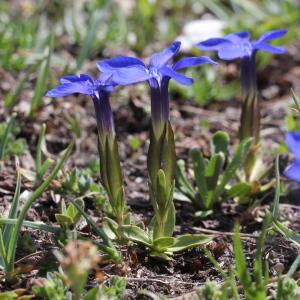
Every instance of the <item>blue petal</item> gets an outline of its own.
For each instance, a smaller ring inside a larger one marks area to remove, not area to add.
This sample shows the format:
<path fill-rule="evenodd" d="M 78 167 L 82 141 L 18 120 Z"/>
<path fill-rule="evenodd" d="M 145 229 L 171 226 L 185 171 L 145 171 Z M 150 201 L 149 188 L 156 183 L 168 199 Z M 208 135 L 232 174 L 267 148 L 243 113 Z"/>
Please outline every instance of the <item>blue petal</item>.
<path fill-rule="evenodd" d="M 241 32 L 229 34 L 224 37 L 224 39 L 226 39 L 234 43 L 240 44 L 241 43 L 249 42 L 250 35 L 249 32 L 243 31 Z"/>
<path fill-rule="evenodd" d="M 247 56 L 251 56 L 252 51 L 251 50 L 253 49 L 245 48 L 241 47 L 240 45 L 231 44 L 221 48 L 218 52 L 218 56 L 220 59 L 227 60 L 231 60 Z"/>
<path fill-rule="evenodd" d="M 146 67 L 142 60 L 133 57 L 125 56 L 117 56 L 110 59 L 108 59 L 97 62 L 97 66 L 101 72 L 108 72 L 115 69 L 131 67 L 137 65 L 146 68 Z"/>
<path fill-rule="evenodd" d="M 81 81 L 83 82 L 71 82 L 62 84 L 51 90 L 46 93 L 46 96 L 51 97 L 63 97 L 71 94 L 78 93 L 89 95 L 93 95 L 93 86 L 90 82 L 86 81 Z"/>
<path fill-rule="evenodd" d="M 165 66 L 161 68 L 160 67 L 159 72 L 165 76 L 172 78 L 179 83 L 183 85 L 192 85 L 194 80 L 181 74 L 177 73 L 171 68 L 169 66 Z"/>
<path fill-rule="evenodd" d="M 290 151 L 296 158 L 296 159 L 300 161 L 300 132 L 288 132 L 287 134 L 286 132 L 285 139 L 287 144 Z"/>
<path fill-rule="evenodd" d="M 266 43 L 257 43 L 253 44 L 253 49 L 258 50 L 260 50 L 268 52 L 277 54 L 281 54 L 286 52 L 286 49 L 284 47 L 278 46 L 273 46 Z"/>
<path fill-rule="evenodd" d="M 177 54 L 180 48 L 181 44 L 182 43 L 178 41 L 174 41 L 169 47 L 165 49 L 161 52 L 153 54 L 150 59 L 150 66 L 154 68 L 159 68 L 167 64 L 172 58 L 175 54 Z"/>
<path fill-rule="evenodd" d="M 93 83 L 93 80 L 91 76 L 87 74 L 80 74 L 79 76 L 73 75 L 68 75 L 61 78 L 60 81 L 61 84 L 68 83 L 83 81 L 91 81 L 89 82 Z"/>
<path fill-rule="evenodd" d="M 284 171 L 284 175 L 289 178 L 298 182 L 300 182 L 300 161 L 296 160 L 291 164 L 291 165 L 287 167 L 288 168 Z"/>
<path fill-rule="evenodd" d="M 275 39 L 279 38 L 285 35 L 288 31 L 289 30 L 283 29 L 279 29 L 277 30 L 273 30 L 265 33 L 256 41 L 259 43 L 264 43 L 272 40 Z"/>
<path fill-rule="evenodd" d="M 149 80 L 150 76 L 147 69 L 139 65 L 138 65 L 130 67 L 115 69 L 112 73 L 113 75 L 112 79 L 116 84 L 121 85 L 128 85 Z"/>
<path fill-rule="evenodd" d="M 201 57 L 187 57 L 183 58 L 178 61 L 172 66 L 173 70 L 177 70 L 189 67 L 201 65 L 206 63 L 215 64 L 219 64 L 208 57 L 204 56 L 199 56 Z"/>
<path fill-rule="evenodd" d="M 140 60 L 136 58 L 132 57 L 122 56 L 118 56 L 120 57 L 116 57 L 98 62 L 97 61 L 97 66 L 101 72 L 107 73 L 113 75 L 112 79 L 116 84 L 123 85 L 127 85 L 136 83 L 144 81 L 149 79 L 148 71 L 144 63 Z"/>
<path fill-rule="evenodd" d="M 197 48 L 204 51 L 214 51 L 218 50 L 224 46 L 225 45 L 231 44 L 231 41 L 228 40 L 224 38 L 212 38 L 205 41 L 201 42 L 197 44 L 196 45 Z"/>

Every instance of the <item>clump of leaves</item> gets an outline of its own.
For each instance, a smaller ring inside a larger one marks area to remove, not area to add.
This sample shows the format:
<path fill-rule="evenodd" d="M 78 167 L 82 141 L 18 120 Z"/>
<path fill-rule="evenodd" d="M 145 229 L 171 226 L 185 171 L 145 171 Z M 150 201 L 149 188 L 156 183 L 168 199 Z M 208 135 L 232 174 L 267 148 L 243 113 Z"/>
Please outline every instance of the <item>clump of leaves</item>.
<path fill-rule="evenodd" d="M 211 144 L 211 156 L 209 160 L 204 158 L 200 150 L 194 148 L 190 153 L 192 160 L 194 175 L 195 185 L 191 184 L 185 173 L 185 164 L 181 159 L 178 163 L 177 168 L 177 185 L 181 194 L 176 197 L 182 200 L 182 198 L 192 203 L 198 211 L 197 215 L 202 216 L 206 216 L 213 211 L 212 210 L 215 203 L 220 200 L 220 197 L 226 195 L 230 197 L 240 197 L 247 195 L 251 192 L 251 187 L 243 182 L 239 182 L 233 185 L 229 185 L 231 180 L 236 177 L 236 173 L 242 166 L 250 150 L 251 144 L 252 143 L 251 139 L 246 139 L 238 145 L 232 158 L 230 159 L 228 155 L 228 151 L 229 137 L 227 133 L 220 131 L 214 134 Z"/>
<path fill-rule="evenodd" d="M 60 213 L 54 215 L 56 220 L 62 228 L 66 229 L 73 230 L 77 224 L 80 220 L 81 215 L 79 211 L 77 209 L 72 203 L 67 206 L 64 200 L 62 198 Z M 84 208 L 84 201 L 80 198 L 78 198 L 74 200 L 74 201 L 83 208 Z"/>
<path fill-rule="evenodd" d="M 35 296 L 41 297 L 45 299 L 62 300 L 66 300 L 70 298 L 66 296 L 68 292 L 68 287 L 66 283 L 66 277 L 62 274 L 58 272 L 48 272 L 46 278 L 41 278 L 37 280 L 36 279 L 35 285 L 32 289 L 32 293 L 33 292 Z"/>
<path fill-rule="evenodd" d="M 100 289 L 100 294 L 103 299 L 118 300 L 119 300 L 123 299 L 125 291 L 126 286 L 126 282 L 125 278 L 117 276 L 113 276 L 109 282 L 109 284 L 107 285 L 103 285 Z"/>
<path fill-rule="evenodd" d="M 64 176 L 61 179 L 61 183 L 59 187 L 57 188 L 57 192 L 61 194 L 71 194 L 79 196 L 84 195 L 88 193 L 100 193 L 104 191 L 102 190 L 100 185 L 96 183 L 93 179 L 92 174 L 90 169 L 81 169 L 75 168 L 69 172 Z"/>

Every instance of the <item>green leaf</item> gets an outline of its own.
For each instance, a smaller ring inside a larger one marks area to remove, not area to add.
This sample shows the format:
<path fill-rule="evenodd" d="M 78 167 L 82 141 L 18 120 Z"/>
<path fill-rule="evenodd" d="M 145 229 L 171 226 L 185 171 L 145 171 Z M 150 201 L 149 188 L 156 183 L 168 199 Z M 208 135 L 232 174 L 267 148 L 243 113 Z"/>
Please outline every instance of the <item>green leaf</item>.
<path fill-rule="evenodd" d="M 163 252 L 167 250 L 167 248 L 171 247 L 175 242 L 175 239 L 172 237 L 162 237 L 155 239 L 153 242 L 153 249 L 158 252 Z"/>
<path fill-rule="evenodd" d="M 235 260 L 237 274 L 240 281 L 242 285 L 243 285 L 246 292 L 250 292 L 252 284 L 251 277 L 247 268 L 246 259 L 244 254 L 240 237 L 239 225 L 235 223 L 234 232 L 233 244 Z"/>
<path fill-rule="evenodd" d="M 276 157 L 275 167 L 276 183 L 275 190 L 275 194 L 273 204 L 272 217 L 273 215 L 273 221 L 277 221 L 279 217 L 279 210 L 280 192 L 280 181 L 279 164 L 279 156 Z"/>
<path fill-rule="evenodd" d="M 203 234 L 187 234 L 175 238 L 175 242 L 172 246 L 167 249 L 170 252 L 177 252 L 190 248 L 204 245 L 211 241 L 214 237 Z"/>
<path fill-rule="evenodd" d="M 119 228 L 121 234 L 124 238 L 129 240 L 132 241 L 143 244 L 144 245 L 151 248 L 152 246 L 152 241 L 147 233 L 143 230 L 137 226 L 133 225 L 121 225 Z"/>
<path fill-rule="evenodd" d="M 233 198 L 238 197 L 246 197 L 250 195 L 252 190 L 250 185 L 248 183 L 244 182 L 239 182 L 231 187 L 226 193 L 227 197 Z"/>
<path fill-rule="evenodd" d="M 211 149 L 211 154 L 213 156 L 215 154 L 219 153 L 223 153 L 225 157 L 226 153 L 227 155 L 229 140 L 229 136 L 226 132 L 222 131 L 217 131 L 213 136 L 212 140 Z"/>
<path fill-rule="evenodd" d="M 104 247 L 102 247 L 102 250 L 106 253 L 111 256 L 111 258 L 118 262 L 122 261 L 122 259 L 121 255 L 117 250 L 111 240 L 105 233 L 101 227 L 100 229 L 97 225 L 92 219 L 84 210 L 81 206 L 77 204 L 75 200 L 70 200 L 86 220 L 87 222 L 93 229 L 98 236 L 101 237 L 104 243 Z"/>
<path fill-rule="evenodd" d="M 167 187 L 165 172 L 161 169 L 159 169 L 156 179 L 156 189 L 155 200 L 158 206 L 159 210 L 159 211 L 163 213 L 165 211 L 168 198 Z"/>
<path fill-rule="evenodd" d="M 58 222 L 61 227 L 66 228 L 71 228 L 73 226 L 73 222 L 72 218 L 66 215 L 62 214 L 55 214 L 55 218 L 57 222 Z"/>
<path fill-rule="evenodd" d="M 95 288 L 90 289 L 83 298 L 83 300 L 96 300 L 98 299 L 99 289 L 98 287 L 93 287 Z"/>
<path fill-rule="evenodd" d="M 28 211 L 33 203 L 48 187 L 52 181 L 57 175 L 61 169 L 64 163 L 69 156 L 72 150 L 74 143 L 71 143 L 64 152 L 62 158 L 58 162 L 52 171 L 42 184 L 29 196 L 24 205 L 18 216 L 17 222 L 15 226 L 11 235 L 7 252 L 8 258 L 7 257 L 8 265 L 6 269 L 8 277 L 12 275 L 14 267 L 15 253 L 18 239 L 21 228 Z"/>
<path fill-rule="evenodd" d="M 166 179 L 166 183 L 168 190 L 173 184 L 175 176 L 176 162 L 176 156 L 175 149 L 174 134 L 170 123 L 169 120 L 166 126 L 166 131 L 165 136 L 163 140 L 163 145 L 161 155 L 161 164 L 160 169 L 161 167 L 164 171 Z"/>
<path fill-rule="evenodd" d="M 164 236 L 167 237 L 171 237 L 173 234 L 175 226 L 176 218 L 176 213 L 174 203 L 172 202 L 168 209 L 166 218 L 164 226 Z M 172 197 L 172 195 L 169 196 Z"/>
<path fill-rule="evenodd" d="M 122 175 L 120 166 L 120 162 L 118 150 L 118 145 L 115 136 L 113 141 L 109 141 L 107 138 L 106 147 L 106 153 L 105 153 L 107 161 L 106 162 L 106 176 L 109 188 L 109 192 L 112 198 L 110 198 L 112 208 L 116 214 L 116 218 L 118 222 L 122 222 L 125 204 L 125 201 L 123 191 Z"/>
<path fill-rule="evenodd" d="M 16 165 L 17 173 L 17 177 L 16 186 L 12 203 L 8 217 L 9 219 L 13 219 L 17 217 L 17 211 L 19 204 L 20 197 L 21 181 L 21 171 L 20 169 L 18 159 Z M 7 223 L 4 227 L 3 232 L 3 239 L 5 244 L 6 250 L 8 247 L 10 238 L 13 230 L 13 226 L 8 224 Z"/>
<path fill-rule="evenodd" d="M 245 161 L 250 150 L 251 145 L 252 143 L 252 139 L 250 138 L 246 138 L 248 139 L 245 139 L 239 144 L 231 161 L 224 172 L 221 181 L 218 186 L 215 193 L 215 199 L 217 199 L 220 197 L 224 190 L 226 185 L 229 181 L 235 174 L 238 168 L 242 167 Z"/>
<path fill-rule="evenodd" d="M 103 224 L 102 226 L 103 230 L 108 237 L 113 240 L 117 238 L 122 238 L 120 237 L 119 228 L 119 224 L 113 220 L 107 217 L 104 217 Z"/>
<path fill-rule="evenodd" d="M 169 261 L 171 259 L 169 255 L 168 254 L 163 252 L 151 251 L 150 254 L 151 258 L 152 257 L 158 258 L 165 261 Z"/>
<path fill-rule="evenodd" d="M 81 214 L 76 208 L 73 204 L 70 204 L 67 209 L 67 210 L 66 214 L 71 218 L 74 226 L 79 222 L 81 215 Z M 83 200 L 82 198 L 78 198 L 74 200 L 74 201 L 84 209 L 85 205 Z"/>
<path fill-rule="evenodd" d="M 6 147 L 8 142 L 9 135 L 11 134 L 13 127 L 15 119 L 15 115 L 12 115 L 12 116 L 8 122 L 5 129 L 4 133 L 1 137 L 0 135 L 0 161 L 4 159 Z M 1 167 L 0 165 L 0 169 L 1 171 Z"/>
<path fill-rule="evenodd" d="M 203 200 L 203 205 L 206 201 L 207 197 L 207 186 L 205 174 L 206 170 L 206 165 L 203 157 L 201 152 L 197 149 L 192 149 L 190 153 L 192 160 L 195 178 L 197 188 L 199 192 L 202 202 Z"/>
<path fill-rule="evenodd" d="M 219 153 L 212 156 L 207 165 L 205 174 L 207 185 L 207 198 L 205 204 L 204 202 L 204 207 L 207 209 L 211 209 L 216 199 L 214 195 L 215 195 L 215 191 L 217 187 L 218 181 L 224 162 L 224 155 L 223 153 Z"/>
<path fill-rule="evenodd" d="M 276 222 L 273 222 L 273 226 L 275 230 L 276 230 L 288 239 L 295 243 L 299 248 L 300 244 L 300 234 L 287 227 L 282 223 L 278 221 L 274 221 Z"/>
<path fill-rule="evenodd" d="M 176 178 L 180 191 L 182 191 L 187 197 L 193 201 L 195 197 L 195 192 L 193 188 L 185 174 L 185 163 L 183 160 L 179 160 L 177 163 L 176 172 Z"/>

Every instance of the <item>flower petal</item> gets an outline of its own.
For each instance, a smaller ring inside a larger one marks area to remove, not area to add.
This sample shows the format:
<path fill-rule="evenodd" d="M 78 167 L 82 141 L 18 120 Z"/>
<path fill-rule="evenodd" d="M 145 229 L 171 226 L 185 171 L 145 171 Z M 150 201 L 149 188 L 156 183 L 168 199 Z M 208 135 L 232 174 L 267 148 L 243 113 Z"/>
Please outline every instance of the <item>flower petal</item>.
<path fill-rule="evenodd" d="M 268 52 L 277 54 L 281 54 L 286 52 L 286 49 L 284 47 L 278 46 L 273 46 L 266 43 L 257 43 L 253 44 L 253 49 L 258 50 L 260 50 Z"/>
<path fill-rule="evenodd" d="M 48 97 L 62 97 L 76 93 L 79 93 L 88 95 L 92 95 L 93 93 L 93 87 L 91 83 L 87 81 L 83 81 L 81 82 L 71 82 L 62 84 L 51 90 L 46 93 L 47 98 Z"/>
<path fill-rule="evenodd" d="M 149 79 L 148 71 L 144 63 L 140 60 L 136 58 L 132 57 L 122 56 L 118 56 L 120 57 L 116 57 L 98 62 L 97 61 L 97 66 L 101 72 L 112 74 L 112 79 L 116 84 L 123 85 L 127 85 L 136 83 L 144 81 Z"/>
<path fill-rule="evenodd" d="M 279 30 L 274 30 L 267 32 L 262 35 L 261 36 L 256 42 L 260 43 L 264 43 L 272 40 L 275 39 L 279 38 L 285 35 L 288 31 L 289 30 L 283 29 L 277 29 Z"/>
<path fill-rule="evenodd" d="M 231 41 L 228 40 L 224 38 L 212 38 L 205 41 L 199 43 L 195 45 L 196 47 L 197 48 L 204 51 L 215 51 L 220 49 L 225 45 L 231 44 Z"/>
<path fill-rule="evenodd" d="M 289 178 L 298 182 L 300 182 L 300 161 L 296 160 L 291 164 L 291 165 L 287 167 L 288 168 L 284 171 L 284 175 Z"/>
<path fill-rule="evenodd" d="M 182 43 L 178 41 L 174 41 L 169 47 L 165 49 L 161 52 L 153 54 L 150 59 L 150 66 L 154 68 L 159 68 L 165 65 L 171 60 L 173 56 L 177 54 L 180 48 L 181 44 Z"/>
<path fill-rule="evenodd" d="M 218 56 L 220 59 L 227 60 L 232 60 L 238 58 L 247 56 L 251 56 L 251 49 L 241 47 L 240 45 L 230 44 L 229 45 L 222 47 L 218 52 Z"/>
<path fill-rule="evenodd" d="M 296 159 L 300 161 L 300 132 L 288 132 L 287 134 L 286 132 L 285 139 L 287 144 L 290 151 L 296 158 Z"/>
<path fill-rule="evenodd" d="M 204 56 L 200 56 L 198 57 L 186 57 L 181 59 L 175 63 L 172 67 L 173 70 L 177 70 L 189 67 L 196 66 L 208 63 L 213 64 L 219 64 L 208 57 Z"/>
<path fill-rule="evenodd" d="M 108 72 L 115 69 L 124 68 L 130 67 L 138 65 L 142 67 L 147 68 L 146 67 L 142 60 L 139 59 L 134 57 L 126 56 L 117 56 L 110 59 L 107 59 L 97 62 L 97 66 L 100 71 L 103 72 Z"/>
<path fill-rule="evenodd" d="M 224 37 L 224 39 L 226 39 L 234 43 L 240 44 L 241 43 L 249 42 L 250 35 L 249 32 L 243 31 L 241 32 L 229 34 Z"/>
<path fill-rule="evenodd" d="M 61 84 L 68 83 L 83 81 L 88 81 L 92 83 L 93 83 L 93 80 L 91 76 L 87 74 L 80 74 L 79 76 L 75 75 L 68 75 L 61 78 L 60 81 Z"/>
<path fill-rule="evenodd" d="M 148 70 L 143 67 L 139 65 L 138 65 L 130 67 L 116 69 L 112 72 L 113 76 L 112 79 L 116 84 L 121 85 L 128 85 L 148 80 L 150 77 L 148 73 Z"/>
<path fill-rule="evenodd" d="M 185 76 L 179 73 L 176 73 L 172 68 L 168 66 L 165 66 L 161 68 L 160 67 L 159 72 L 165 76 L 172 78 L 179 83 L 183 85 L 192 85 L 193 83 L 193 79 Z"/>

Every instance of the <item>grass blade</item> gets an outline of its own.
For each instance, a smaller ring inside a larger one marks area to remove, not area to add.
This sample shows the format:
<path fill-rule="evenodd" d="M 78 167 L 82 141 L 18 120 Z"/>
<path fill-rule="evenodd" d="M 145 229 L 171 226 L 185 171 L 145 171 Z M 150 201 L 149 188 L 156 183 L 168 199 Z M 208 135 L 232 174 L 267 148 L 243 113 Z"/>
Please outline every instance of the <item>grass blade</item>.
<path fill-rule="evenodd" d="M 16 161 L 17 179 L 15 191 L 11 207 L 8 217 L 9 219 L 16 218 L 17 214 L 17 211 L 19 203 L 20 196 L 21 182 L 21 172 L 18 159 Z M 3 234 L 3 238 L 6 249 L 8 248 L 8 245 L 13 228 L 13 226 L 6 224 L 8 225 L 4 226 Z"/>
<path fill-rule="evenodd" d="M 34 95 L 32 100 L 31 105 L 30 115 L 32 116 L 35 111 L 40 107 L 42 98 L 45 91 L 46 83 L 49 72 L 49 65 L 54 45 L 54 31 L 50 34 L 49 39 L 49 43 L 47 51 L 47 55 L 41 64 L 40 70 L 37 81 L 35 86 Z"/>
<path fill-rule="evenodd" d="M 4 133 L 2 137 L 0 137 L 0 161 L 4 159 L 6 145 L 7 145 L 9 135 L 11 132 L 13 128 L 13 126 L 15 119 L 15 114 L 13 114 L 9 121 L 7 125 Z"/>
<path fill-rule="evenodd" d="M 18 214 L 17 222 L 12 233 L 8 248 L 7 255 L 8 266 L 6 267 L 7 279 L 13 279 L 9 277 L 13 275 L 14 266 L 15 254 L 19 233 L 27 213 L 29 209 L 35 200 L 47 189 L 51 182 L 57 175 L 66 160 L 70 154 L 72 150 L 74 143 L 72 142 L 67 148 L 64 152 L 62 157 L 56 165 L 52 171 L 42 184 L 32 193 L 26 201 L 19 215 Z"/>

